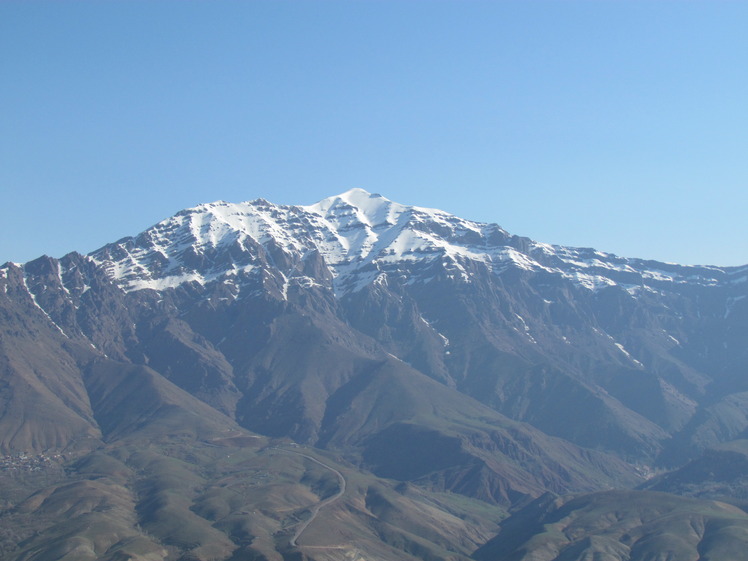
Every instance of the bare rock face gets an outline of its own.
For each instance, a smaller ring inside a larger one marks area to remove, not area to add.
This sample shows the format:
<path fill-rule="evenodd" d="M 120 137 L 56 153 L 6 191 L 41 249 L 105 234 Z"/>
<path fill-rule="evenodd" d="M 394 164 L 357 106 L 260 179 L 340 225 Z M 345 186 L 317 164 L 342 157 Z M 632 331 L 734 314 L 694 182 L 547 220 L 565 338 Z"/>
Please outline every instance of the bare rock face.
<path fill-rule="evenodd" d="M 402 205 L 355 189 L 306 207 L 278 206 L 263 200 L 239 204 L 215 203 L 185 210 L 136 236 L 107 245 L 88 256 L 75 254 L 0 267 L 0 523 L 0 548 L 7 559 L 448 559 L 484 558 L 540 559 L 542 547 L 570 560 L 604 553 L 614 559 L 646 559 L 647 552 L 615 529 L 588 527 L 586 521 L 619 500 L 636 520 L 639 544 L 659 528 L 641 509 L 672 508 L 686 519 L 703 506 L 702 522 L 712 529 L 734 514 L 739 521 L 723 532 L 707 532 L 683 546 L 684 555 L 708 545 L 734 552 L 743 536 L 740 513 L 702 501 L 742 492 L 742 478 L 722 479 L 704 467 L 723 457 L 738 465 L 742 457 L 712 450 L 745 436 L 748 353 L 748 268 L 690 267 L 624 258 L 594 250 L 553 246 L 510 235 L 497 225 L 473 223 L 437 210 Z M 581 539 L 537 537 L 546 516 L 562 517 Z M 635 487 L 653 472 L 683 468 L 648 485 L 671 494 L 646 492 L 590 493 Z M 505 537 L 518 519 L 529 524 L 517 539 Z M 315 517 L 299 537 L 292 529 Z M 506 510 L 520 510 L 499 527 Z M 666 529 L 679 536 L 680 522 Z"/>

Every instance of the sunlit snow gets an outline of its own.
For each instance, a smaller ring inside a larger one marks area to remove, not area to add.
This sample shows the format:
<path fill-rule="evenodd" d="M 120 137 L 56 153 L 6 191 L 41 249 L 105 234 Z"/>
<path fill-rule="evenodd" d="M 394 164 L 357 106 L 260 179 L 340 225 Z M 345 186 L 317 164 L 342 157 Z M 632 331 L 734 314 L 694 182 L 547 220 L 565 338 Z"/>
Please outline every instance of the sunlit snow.
<path fill-rule="evenodd" d="M 661 264 L 664 269 L 651 267 L 652 262 L 628 259 L 589 249 L 558 246 L 512 237 L 496 225 L 468 221 L 440 210 L 399 204 L 361 189 L 353 189 L 309 206 L 275 205 L 262 199 L 240 203 L 215 202 L 185 210 L 149 229 L 135 238 L 128 238 L 94 252 L 91 256 L 126 290 L 154 289 L 161 290 L 189 282 L 204 284 L 262 266 L 254 261 L 258 255 L 257 246 L 262 246 L 283 275 L 281 294 L 286 299 L 290 284 L 303 275 L 298 271 L 283 269 L 282 263 L 299 262 L 312 252 L 319 252 L 332 273 L 334 292 L 338 295 L 359 290 L 379 278 L 381 273 L 414 263 L 440 262 L 446 274 L 462 282 L 472 282 L 466 263 L 480 263 L 498 275 L 510 269 L 559 275 L 586 290 L 595 291 L 618 285 L 635 298 L 643 290 L 655 290 L 647 282 L 710 284 L 718 281 L 703 274 L 725 274 L 720 269 L 698 268 Z M 419 278 L 409 278 L 408 282 L 427 282 L 434 274 L 430 273 Z"/>

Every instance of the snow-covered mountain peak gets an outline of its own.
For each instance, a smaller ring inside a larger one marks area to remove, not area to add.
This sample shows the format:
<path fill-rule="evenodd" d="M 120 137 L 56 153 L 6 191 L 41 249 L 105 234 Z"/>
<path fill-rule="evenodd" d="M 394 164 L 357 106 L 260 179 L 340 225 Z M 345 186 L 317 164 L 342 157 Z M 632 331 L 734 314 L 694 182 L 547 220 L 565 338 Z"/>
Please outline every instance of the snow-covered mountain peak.
<path fill-rule="evenodd" d="M 338 279 L 337 285 L 346 291 L 359 288 L 368 282 L 377 271 L 398 267 L 398 263 L 430 262 L 444 257 L 451 263 L 464 258 L 487 262 L 498 256 L 495 250 L 509 237 L 500 227 L 468 221 L 440 210 L 396 203 L 378 194 L 372 194 L 362 189 L 353 189 L 339 195 L 324 199 L 316 204 L 297 208 L 311 217 L 310 222 L 319 224 L 320 228 L 327 233 L 318 240 L 317 247 Z M 362 270 L 369 271 L 364 277 L 359 274 Z"/>
<path fill-rule="evenodd" d="M 353 188 L 343 193 L 323 199 L 315 204 L 304 207 L 310 210 L 320 210 L 325 213 L 331 207 L 341 202 L 360 209 L 364 211 L 375 208 L 387 203 L 392 203 L 388 199 L 378 194 L 373 194 L 361 188 Z"/>
<path fill-rule="evenodd" d="M 441 210 L 417 206 L 405 205 L 395 202 L 379 194 L 373 194 L 361 188 L 355 188 L 341 194 L 326 198 L 312 205 L 298 207 L 305 211 L 317 215 L 334 224 L 345 226 L 357 223 L 374 228 L 380 228 L 397 224 L 405 213 L 412 222 L 427 220 L 446 222 L 462 221 L 456 217 Z"/>
<path fill-rule="evenodd" d="M 344 292 L 360 287 L 381 267 L 392 267 L 401 262 L 432 261 L 442 256 L 451 261 L 467 258 L 487 262 L 498 256 L 497 247 L 508 236 L 498 226 L 474 223 L 435 209 L 403 205 L 361 189 L 353 189 L 307 206 L 282 206 L 260 199 L 241 203 L 213 202 L 184 210 L 133 238 L 126 238 L 92 253 L 93 258 L 104 265 L 109 274 L 128 290 L 147 288 L 161 289 L 192 281 L 204 283 L 241 269 L 245 273 L 257 265 L 259 246 L 270 252 L 270 261 L 295 262 L 312 252 L 320 253 L 335 280 L 336 288 Z M 287 256 L 281 258 L 279 250 Z"/>
<path fill-rule="evenodd" d="M 399 215 L 406 211 L 410 208 L 394 202 L 378 194 L 372 194 L 360 188 L 355 188 L 338 195 L 324 199 L 312 205 L 301 207 L 306 211 L 319 216 L 339 226 L 348 226 L 358 223 L 371 227 L 395 223 Z"/>
<path fill-rule="evenodd" d="M 593 290 L 618 285 L 633 294 L 645 285 L 660 286 L 664 283 L 711 284 L 718 282 L 727 271 L 718 268 L 677 266 L 624 258 L 590 249 L 553 246 L 510 235 L 497 225 L 469 221 L 440 210 L 404 205 L 361 189 L 353 189 L 307 206 L 276 205 L 263 199 L 240 203 L 214 202 L 184 210 L 133 238 L 124 238 L 91 254 L 126 291 L 147 288 L 159 290 L 194 281 L 203 284 L 220 279 L 238 286 L 252 276 L 270 272 L 286 284 L 294 275 L 303 276 L 305 258 L 313 254 L 321 257 L 337 295 L 358 290 L 385 274 L 406 275 L 408 282 L 424 282 L 441 269 L 447 276 L 469 282 L 476 264 L 498 275 L 510 269 L 558 275 L 586 289 Z M 310 277 L 303 282 L 317 282 Z"/>

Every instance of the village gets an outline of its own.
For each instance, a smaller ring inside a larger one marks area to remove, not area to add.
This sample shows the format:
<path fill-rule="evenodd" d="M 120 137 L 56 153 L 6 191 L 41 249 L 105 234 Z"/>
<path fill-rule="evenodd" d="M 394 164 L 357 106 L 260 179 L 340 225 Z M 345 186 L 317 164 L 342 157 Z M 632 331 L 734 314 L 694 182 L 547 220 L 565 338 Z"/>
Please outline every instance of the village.
<path fill-rule="evenodd" d="M 59 464 L 62 458 L 60 454 L 55 454 L 47 452 L 39 454 L 32 454 L 22 453 L 4 456 L 0 456 L 0 471 L 7 474 L 37 472 L 47 469 L 53 465 Z"/>

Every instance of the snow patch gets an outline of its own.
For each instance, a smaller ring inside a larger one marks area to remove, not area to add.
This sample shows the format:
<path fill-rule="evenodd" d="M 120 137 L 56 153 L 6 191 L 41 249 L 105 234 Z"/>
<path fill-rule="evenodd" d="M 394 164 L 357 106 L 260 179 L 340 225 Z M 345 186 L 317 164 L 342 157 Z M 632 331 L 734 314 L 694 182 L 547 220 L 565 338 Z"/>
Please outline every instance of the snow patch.
<path fill-rule="evenodd" d="M 256 260 L 265 249 L 270 263 L 298 263 L 311 251 L 319 252 L 331 272 L 336 296 L 359 290 L 373 282 L 379 282 L 381 273 L 418 263 L 440 263 L 449 278 L 468 283 L 473 281 L 470 264 L 480 264 L 495 275 L 518 269 L 530 272 L 545 272 L 565 278 L 577 286 L 592 291 L 618 285 L 634 297 L 653 289 L 645 283 L 669 283 L 714 284 L 721 275 L 744 274 L 744 269 L 726 271 L 712 267 L 652 266 L 652 262 L 624 258 L 590 249 L 565 247 L 528 241 L 529 254 L 508 245 L 509 235 L 496 225 L 468 221 L 436 209 L 403 205 L 361 189 L 353 189 L 307 206 L 275 205 L 262 199 L 235 204 L 220 201 L 185 210 L 140 234 L 94 252 L 91 257 L 104 267 L 108 275 L 127 291 L 150 288 L 158 291 L 194 281 L 204 284 L 222 276 L 235 274 L 236 262 L 252 261 L 255 267 L 265 267 Z M 412 276 L 406 280 L 409 284 L 427 282 L 435 276 L 431 270 L 420 277 Z M 283 269 L 285 294 L 292 271 Z M 745 275 L 730 282 L 745 282 Z"/>
<path fill-rule="evenodd" d="M 615 286 L 616 284 L 612 279 L 599 275 L 591 275 L 579 272 L 569 273 L 561 272 L 562 276 L 573 281 L 576 284 L 591 291 L 596 291 L 609 286 Z"/>
<path fill-rule="evenodd" d="M 625 348 L 621 343 L 615 342 L 614 345 L 628 358 L 639 367 L 643 367 L 643 364 L 632 356 Z"/>
<path fill-rule="evenodd" d="M 732 311 L 733 308 L 736 303 L 744 299 L 746 295 L 741 295 L 739 296 L 727 298 L 726 307 L 724 318 L 727 319 Z"/>
<path fill-rule="evenodd" d="M 29 295 L 35 307 L 36 307 L 46 316 L 49 321 L 61 334 L 67 338 L 69 338 L 62 328 L 56 323 L 42 306 L 38 302 L 36 296 L 30 289 L 27 282 L 25 271 L 22 277 L 22 283 L 25 289 Z"/>
<path fill-rule="evenodd" d="M 450 342 L 448 338 L 440 332 L 427 320 L 421 315 L 420 317 L 421 321 L 425 324 L 432 330 L 440 337 L 445 348 L 449 346 Z"/>
<path fill-rule="evenodd" d="M 63 279 L 63 274 L 62 267 L 59 261 L 57 263 L 57 274 L 61 288 L 68 296 L 70 296 L 70 292 L 69 291 L 65 285 Z"/>
<path fill-rule="evenodd" d="M 531 334 L 530 331 L 529 327 L 526 323 L 523 317 L 518 314 L 515 313 L 515 316 L 519 319 L 521 323 L 525 333 L 528 338 L 533 344 L 537 344 L 537 342 Z"/>

